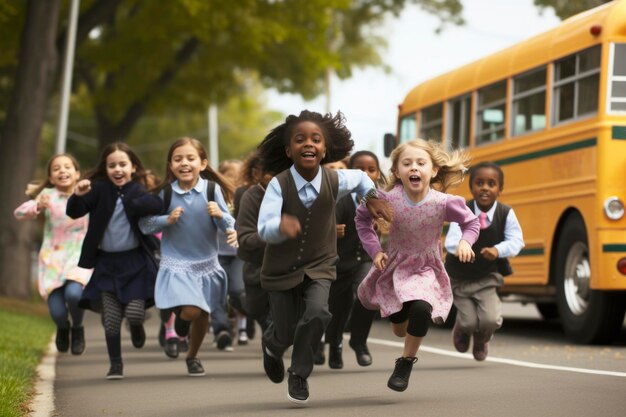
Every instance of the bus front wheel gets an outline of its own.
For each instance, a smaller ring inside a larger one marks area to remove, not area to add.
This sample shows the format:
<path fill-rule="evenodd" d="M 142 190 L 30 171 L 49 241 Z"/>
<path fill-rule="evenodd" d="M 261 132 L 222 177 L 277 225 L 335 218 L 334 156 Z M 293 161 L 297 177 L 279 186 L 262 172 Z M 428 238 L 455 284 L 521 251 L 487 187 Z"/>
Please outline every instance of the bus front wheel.
<path fill-rule="evenodd" d="M 564 331 L 574 342 L 588 344 L 599 344 L 610 343 L 619 333 L 624 317 L 625 304 L 621 295 L 602 291 L 592 290 L 590 286 L 591 276 L 587 235 L 583 221 L 579 216 L 573 216 L 567 221 L 560 237 L 556 255 L 557 304 Z"/>

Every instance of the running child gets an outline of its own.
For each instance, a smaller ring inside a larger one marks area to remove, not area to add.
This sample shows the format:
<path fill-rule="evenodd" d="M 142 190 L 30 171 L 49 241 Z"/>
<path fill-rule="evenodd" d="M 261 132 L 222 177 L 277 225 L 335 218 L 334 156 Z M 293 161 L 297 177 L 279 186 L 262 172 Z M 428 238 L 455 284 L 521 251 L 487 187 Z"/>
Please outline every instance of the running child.
<path fill-rule="evenodd" d="M 336 232 L 335 207 L 337 199 L 354 191 L 361 195 L 376 217 L 391 218 L 387 205 L 376 197 L 374 183 L 360 170 L 331 170 L 321 167 L 321 163 L 343 159 L 353 147 L 350 131 L 345 127 L 343 115 L 339 112 L 334 117 L 304 110 L 297 116 L 291 115 L 267 135 L 259 146 L 259 151 L 265 167 L 269 172 L 281 172 L 269 182 L 261 205 L 258 224 L 259 234 L 267 243 L 261 274 L 261 285 L 270 293 L 270 303 L 273 322 L 264 334 L 262 340 L 265 372 L 272 382 L 279 383 L 284 379 L 283 353 L 293 344 L 288 383 L 288 400 L 298 404 L 307 403 L 309 396 L 307 379 L 313 368 L 313 354 L 331 317 L 328 307 L 328 298 L 331 282 L 336 278 Z"/>
<path fill-rule="evenodd" d="M 476 255 L 476 261 L 470 264 L 462 263 L 454 256 L 461 234 L 458 224 L 452 222 L 444 243 L 448 254 L 445 260 L 445 267 L 450 276 L 454 298 L 454 304 L 457 310 L 456 320 L 453 330 L 453 344 L 458 352 L 465 352 L 469 349 L 470 339 L 474 338 L 472 352 L 476 361 L 484 361 L 488 355 L 488 345 L 495 332 L 502 324 L 501 303 L 497 290 L 503 283 L 503 275 L 507 274 L 508 257 L 516 256 L 524 246 L 522 230 L 513 209 L 497 200 L 504 187 L 504 175 L 502 169 L 493 162 L 481 162 L 470 169 L 469 186 L 473 199 L 467 202 L 468 208 L 478 216 L 480 225 L 480 235 L 472 247 Z"/>
<path fill-rule="evenodd" d="M 58 352 L 67 352 L 71 345 L 71 353 L 78 356 L 84 352 L 85 345 L 83 321 L 84 311 L 78 306 L 84 288 L 91 275 L 91 270 L 79 267 L 78 264 L 82 242 L 87 231 L 88 217 L 74 220 L 65 215 L 68 198 L 73 192 L 80 175 L 79 164 L 73 156 L 68 154 L 56 154 L 47 163 L 47 178 L 37 185 L 28 188 L 26 193 L 31 199 L 15 209 L 14 216 L 19 220 L 28 220 L 44 216 L 43 241 L 39 252 L 38 275 L 38 287 L 40 295 L 47 302 L 50 315 L 57 327 L 55 342 Z"/>
<path fill-rule="evenodd" d="M 441 257 L 440 235 L 445 221 L 457 222 L 463 232 L 456 254 L 461 262 L 470 262 L 475 257 L 470 246 L 477 240 L 479 228 L 478 220 L 466 206 L 463 198 L 444 193 L 447 188 L 461 181 L 469 159 L 457 151 L 449 155 L 435 142 L 418 139 L 400 144 L 391 154 L 391 176 L 393 180 L 386 188 L 387 192 L 380 192 L 380 197 L 390 203 L 394 211 L 394 217 L 390 226 L 388 248 L 383 251 L 370 214 L 364 207 L 357 208 L 356 227 L 363 246 L 373 260 L 374 266 L 363 280 L 358 289 L 358 297 L 367 309 L 379 309 L 382 317 L 389 317 L 394 335 L 404 338 L 403 355 L 396 360 L 395 368 L 387 384 L 390 389 L 397 391 L 406 390 L 413 365 L 417 360 L 416 354 L 432 320 L 439 322 L 445 321 L 452 304 L 452 291 Z"/>
<path fill-rule="evenodd" d="M 79 306 L 101 312 L 110 364 L 106 379 L 123 379 L 123 369 L 120 328 L 124 316 L 130 325 L 132 345 L 136 348 L 142 348 L 145 342 L 145 333 L 143 325 L 145 310 L 154 304 L 154 282 L 156 275 L 156 262 L 154 258 L 154 241 L 140 232 L 138 222 L 140 217 L 158 213 L 163 209 L 159 198 L 148 194 L 145 187 L 145 171 L 141 161 L 134 151 L 125 143 L 118 142 L 107 145 L 103 150 L 97 165 L 83 180 L 78 182 L 67 204 L 67 215 L 75 219 L 90 214 L 88 228 L 82 247 L 79 266 L 86 268 L 94 268 L 93 274 L 83 293 Z"/>
<path fill-rule="evenodd" d="M 221 189 L 232 194 L 231 184 L 209 166 L 207 152 L 197 139 L 182 137 L 172 144 L 167 155 L 166 175 L 162 184 L 156 190 L 164 201 L 164 214 L 141 219 L 141 228 L 144 233 L 162 232 L 161 257 L 155 291 L 156 306 L 160 309 L 173 309 L 176 313 L 175 330 L 178 336 L 191 336 L 186 358 L 188 376 L 204 376 L 205 371 L 197 355 L 207 331 L 209 322 L 209 315 L 217 305 L 225 301 L 227 277 L 218 260 L 217 230 L 221 228 L 229 237 L 229 244 L 235 242 L 234 220 L 229 213 Z"/>

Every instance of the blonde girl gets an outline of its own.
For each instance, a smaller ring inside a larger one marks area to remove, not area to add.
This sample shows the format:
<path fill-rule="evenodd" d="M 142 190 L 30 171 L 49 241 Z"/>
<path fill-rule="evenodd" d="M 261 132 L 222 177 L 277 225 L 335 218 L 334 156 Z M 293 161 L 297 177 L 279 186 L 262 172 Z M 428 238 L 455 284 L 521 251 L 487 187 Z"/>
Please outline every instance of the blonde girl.
<path fill-rule="evenodd" d="M 162 232 L 161 257 L 155 291 L 156 306 L 161 310 L 170 309 L 176 312 L 175 331 L 180 336 L 191 336 L 186 359 L 188 376 L 201 376 L 206 373 L 197 355 L 208 328 L 209 314 L 225 302 L 227 277 L 218 260 L 217 228 L 228 234 L 228 244 L 235 244 L 234 219 L 230 214 L 223 194 L 232 195 L 232 185 L 209 166 L 207 152 L 197 139 L 182 137 L 172 144 L 167 155 L 166 178 L 156 190 L 164 201 L 164 214 L 141 219 L 142 230 L 145 234 Z"/>
<path fill-rule="evenodd" d="M 461 262 L 471 262 L 475 256 L 470 246 L 477 240 L 479 229 L 478 219 L 466 206 L 463 198 L 444 193 L 447 188 L 461 181 L 469 161 L 466 155 L 458 151 L 448 154 L 435 142 L 418 139 L 402 144 L 392 152 L 391 182 L 379 196 L 393 206 L 394 215 L 390 225 L 388 247 L 383 251 L 373 225 L 373 220 L 368 210 L 363 207 L 357 208 L 356 227 L 363 246 L 373 260 L 374 265 L 358 288 L 358 297 L 366 308 L 380 311 L 382 317 L 389 317 L 394 335 L 404 338 L 403 355 L 396 360 L 395 368 L 388 382 L 388 388 L 397 391 L 406 390 L 413 365 L 417 360 L 416 354 L 432 320 L 440 322 L 446 319 L 452 304 L 452 295 L 449 278 L 445 271 L 441 255 L 440 237 L 444 222 L 457 222 L 462 230 L 462 238 L 458 246 L 457 255 Z"/>
<path fill-rule="evenodd" d="M 14 210 L 14 217 L 19 220 L 28 220 L 44 216 L 43 240 L 39 254 L 38 290 L 42 298 L 47 301 L 50 315 L 57 327 L 55 342 L 58 352 L 67 352 L 70 347 L 70 333 L 71 335 L 71 353 L 77 355 L 82 354 L 85 348 L 84 329 L 82 324 L 84 312 L 78 305 L 84 288 L 91 274 L 91 270 L 78 267 L 81 246 L 87 230 L 88 218 L 72 220 L 65 215 L 68 198 L 72 193 L 80 176 L 79 164 L 71 154 L 56 154 L 47 163 L 47 178 L 38 184 L 27 188 L 26 195 L 31 198 Z"/>

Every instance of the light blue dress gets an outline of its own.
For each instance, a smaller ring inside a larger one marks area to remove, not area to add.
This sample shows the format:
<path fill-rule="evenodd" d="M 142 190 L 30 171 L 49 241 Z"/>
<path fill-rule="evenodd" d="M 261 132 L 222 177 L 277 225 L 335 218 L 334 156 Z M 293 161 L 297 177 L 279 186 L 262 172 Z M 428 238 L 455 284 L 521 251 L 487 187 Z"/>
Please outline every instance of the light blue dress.
<path fill-rule="evenodd" d="M 155 301 L 158 308 L 163 309 L 187 305 L 196 306 L 210 313 L 218 303 L 223 303 L 227 293 L 227 275 L 218 262 L 218 245 L 217 236 L 218 228 L 225 232 L 234 229 L 235 220 L 229 212 L 219 185 L 215 185 L 214 199 L 224 214 L 220 220 L 208 215 L 207 208 L 207 200 L 206 191 L 208 180 L 200 178 L 195 187 L 188 191 L 181 190 L 177 181 L 172 183 L 172 197 L 170 205 L 167 209 L 167 214 L 142 218 L 139 223 L 142 232 L 146 234 L 162 233 L 161 246 L 161 258 L 155 288 Z M 175 207 L 183 207 L 183 213 L 175 224 L 169 225 L 166 220 Z"/>

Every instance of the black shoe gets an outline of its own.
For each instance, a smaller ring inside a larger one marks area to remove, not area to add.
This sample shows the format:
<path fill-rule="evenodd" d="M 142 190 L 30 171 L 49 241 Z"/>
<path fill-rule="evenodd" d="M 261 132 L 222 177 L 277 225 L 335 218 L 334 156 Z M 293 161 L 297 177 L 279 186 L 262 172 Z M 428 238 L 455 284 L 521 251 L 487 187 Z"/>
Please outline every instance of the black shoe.
<path fill-rule="evenodd" d="M 401 357 L 396 360 L 395 368 L 389 379 L 387 384 L 390 389 L 401 392 L 407 389 L 409 380 L 413 365 L 413 364 L 417 362 L 417 357 L 409 358 Z"/>
<path fill-rule="evenodd" d="M 175 320 L 174 325 L 174 329 L 178 336 L 183 337 L 184 337 L 188 336 L 191 323 L 190 321 L 187 321 L 180 318 L 177 314 Z"/>
<path fill-rule="evenodd" d="M 161 323 L 158 336 L 158 340 L 159 344 L 161 347 L 165 347 L 166 339 L 165 335 L 166 333 L 165 326 L 163 322 L 161 322 Z"/>
<path fill-rule="evenodd" d="M 372 357 L 366 345 L 356 345 L 350 344 L 351 348 L 355 351 L 357 363 L 361 366 L 370 366 L 372 363 Z"/>
<path fill-rule="evenodd" d="M 186 337 L 182 339 L 179 338 L 178 347 L 179 352 L 184 353 L 185 353 L 188 351 L 189 347 L 188 338 Z"/>
<path fill-rule="evenodd" d="M 325 362 L 324 343 L 325 342 L 320 342 L 316 351 L 314 354 L 314 364 L 317 365 L 323 365 Z"/>
<path fill-rule="evenodd" d="M 253 340 L 255 338 L 256 332 L 256 325 L 255 320 L 254 320 L 250 317 L 247 318 L 246 328 L 246 332 L 249 340 Z"/>
<path fill-rule="evenodd" d="M 309 397 L 308 383 L 306 379 L 299 376 L 289 371 L 288 384 L 288 399 L 292 402 L 298 404 L 307 404 Z"/>
<path fill-rule="evenodd" d="M 80 355 L 84 352 L 85 348 L 84 327 L 71 327 L 71 353 L 75 355 Z"/>
<path fill-rule="evenodd" d="M 57 330 L 56 337 L 55 341 L 58 352 L 67 352 L 70 346 L 70 326 L 68 321 L 67 323 L 67 328 L 62 328 L 58 327 Z"/>
<path fill-rule="evenodd" d="M 111 380 L 119 379 L 123 379 L 123 364 L 121 363 L 111 363 L 109 370 L 106 376 L 106 379 Z"/>
<path fill-rule="evenodd" d="M 273 355 L 266 346 L 262 340 L 263 364 L 265 372 L 268 377 L 272 382 L 277 383 L 281 383 L 284 378 L 285 369 L 282 357 L 280 358 Z"/>
<path fill-rule="evenodd" d="M 170 358 L 177 358 L 179 355 L 179 350 L 178 339 L 177 337 L 173 337 L 166 340 L 164 348 L 164 353 Z"/>
<path fill-rule="evenodd" d="M 229 331 L 225 330 L 220 330 L 222 331 L 219 331 L 216 337 L 216 344 L 218 349 L 221 350 L 227 350 L 228 347 L 232 347 L 232 338 Z"/>
<path fill-rule="evenodd" d="M 189 377 L 190 376 L 204 376 L 205 372 L 203 367 L 199 359 L 195 358 L 188 358 L 187 357 L 186 362 Z"/>
<path fill-rule="evenodd" d="M 135 348 L 141 348 L 144 346 L 146 337 L 145 330 L 143 324 L 137 325 L 130 325 L 130 330 L 132 343 Z"/>
<path fill-rule="evenodd" d="M 342 369 L 344 364 L 343 365 L 342 352 L 342 347 L 335 347 L 331 345 L 329 348 L 328 366 L 332 369 Z"/>

